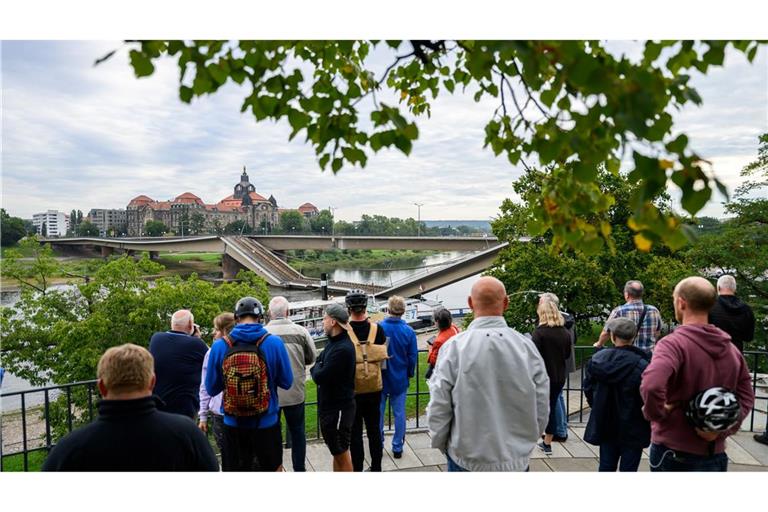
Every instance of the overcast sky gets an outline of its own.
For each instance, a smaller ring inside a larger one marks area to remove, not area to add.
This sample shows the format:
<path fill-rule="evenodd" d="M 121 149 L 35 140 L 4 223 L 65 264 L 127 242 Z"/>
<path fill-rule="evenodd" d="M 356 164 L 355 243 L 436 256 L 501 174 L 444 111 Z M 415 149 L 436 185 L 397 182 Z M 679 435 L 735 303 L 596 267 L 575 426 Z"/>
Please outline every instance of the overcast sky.
<path fill-rule="evenodd" d="M 213 204 L 231 193 L 245 164 L 257 191 L 264 196 L 275 195 L 281 207 L 294 208 L 307 201 L 321 208 L 335 206 L 337 218 L 352 220 L 364 213 L 416 218 L 416 202 L 423 203 L 421 219 L 490 219 L 505 197 L 513 197 L 512 182 L 522 171 L 483 147 L 483 128 L 498 104 L 492 98 L 475 103 L 470 95 L 442 95 L 433 102 L 432 118 L 419 118 L 420 135 L 410 157 L 388 150 L 370 156 L 367 168 L 345 168 L 337 175 L 319 170 L 312 147 L 303 142 L 303 135 L 288 143 L 288 122 L 257 124 L 250 113 L 240 114 L 241 99 L 249 92 L 231 83 L 212 96 L 196 100 L 189 106 L 178 101 L 178 69 L 169 59 L 161 62 L 152 78 L 135 79 L 124 48 L 109 61 L 93 68 L 93 60 L 122 45 L 118 42 L 2 42 L 2 204 L 10 214 L 27 218 L 46 209 L 62 210 L 100 208 L 124 208 L 132 197 L 143 194 L 162 201 L 188 191 Z M 676 116 L 676 129 L 687 132 L 695 150 L 714 163 L 716 173 L 732 189 L 739 184 L 739 170 L 756 156 L 758 135 L 768 129 L 768 68 L 765 47 L 751 66 L 740 54 L 728 54 L 725 67 L 693 79 L 705 103 L 701 108 L 691 107 Z M 701 214 L 719 216 L 723 211 L 720 201 L 709 204 Z M 374 69 L 383 69 L 389 62 L 389 57 L 374 54 Z M 632 52 L 633 44 L 615 43 L 611 46 Z"/>

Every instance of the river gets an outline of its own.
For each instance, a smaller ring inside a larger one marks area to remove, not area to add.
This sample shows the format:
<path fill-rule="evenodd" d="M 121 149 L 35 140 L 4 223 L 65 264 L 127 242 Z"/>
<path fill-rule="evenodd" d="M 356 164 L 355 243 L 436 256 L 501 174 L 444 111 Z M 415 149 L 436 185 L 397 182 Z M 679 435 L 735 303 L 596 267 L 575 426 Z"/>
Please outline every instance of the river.
<path fill-rule="evenodd" d="M 440 264 L 446 263 L 461 257 L 465 253 L 455 252 L 448 252 L 427 256 L 419 263 L 407 262 L 405 268 L 386 270 L 378 270 L 362 269 L 355 267 L 339 267 L 329 273 L 331 280 L 362 283 L 371 283 L 387 286 L 393 285 L 418 273 L 433 272 L 441 268 Z M 442 302 L 446 308 L 459 308 L 467 306 L 467 297 L 472 286 L 479 276 L 475 275 L 424 295 L 425 298 Z M 292 301 L 305 300 L 321 297 L 318 291 L 287 290 L 270 287 L 270 294 L 275 295 L 282 294 Z M 6 372 L 2 387 L 3 393 L 27 389 L 32 387 L 29 382 Z M 12 306 L 19 298 L 19 293 L 12 291 L 3 291 L 0 295 L 0 305 L 5 307 Z M 5 411 L 18 409 L 20 405 L 18 396 L 1 400 L 0 409 Z M 29 405 L 40 405 L 43 400 L 42 393 L 37 393 L 29 396 Z M 73 285 L 58 285 L 53 288 L 66 288 Z"/>

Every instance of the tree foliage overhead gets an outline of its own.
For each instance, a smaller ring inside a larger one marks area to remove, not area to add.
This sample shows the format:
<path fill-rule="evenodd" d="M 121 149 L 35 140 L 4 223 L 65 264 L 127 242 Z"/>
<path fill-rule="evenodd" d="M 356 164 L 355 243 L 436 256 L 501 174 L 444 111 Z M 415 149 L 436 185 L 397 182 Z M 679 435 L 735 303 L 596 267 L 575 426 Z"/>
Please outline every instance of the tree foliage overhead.
<path fill-rule="evenodd" d="M 250 111 L 256 120 L 287 120 L 292 129 L 290 140 L 301 133 L 315 149 L 319 166 L 337 172 L 345 166 L 365 166 L 371 152 L 394 147 L 408 156 L 420 133 L 415 118 L 431 114 L 432 102 L 441 93 L 470 92 L 476 101 L 488 95 L 499 101 L 485 128 L 484 143 L 497 155 L 504 154 L 510 163 L 547 169 L 536 206 L 531 211 L 530 227 L 536 233 L 552 230 L 555 247 L 568 246 L 596 254 L 612 235 L 593 214 L 607 212 L 616 198 L 594 184 L 599 167 L 617 175 L 624 155 L 633 161 L 630 228 L 636 233 L 635 243 L 645 249 L 660 241 L 676 249 L 685 244 L 687 237 L 674 213 L 658 211 L 651 200 L 671 182 L 682 191 L 682 207 L 693 216 L 710 200 L 714 188 L 727 191 L 711 172 L 710 165 L 692 150 L 686 135 L 673 131 L 673 112 L 690 103 L 698 105 L 703 101 L 690 82 L 692 69 L 706 74 L 712 66 L 722 66 L 728 47 L 743 53 L 753 62 L 760 43 L 748 41 L 648 41 L 638 62 L 609 52 L 601 41 L 406 41 L 147 41 L 130 43 L 130 62 L 138 78 L 153 75 L 156 60 L 168 55 L 179 64 L 179 98 L 188 104 L 193 98 L 214 93 L 228 82 L 248 85 L 241 111 Z M 391 64 L 378 74 L 371 68 L 371 51 L 381 47 L 391 53 Z M 399 104 L 385 103 L 377 98 L 385 93 L 399 99 Z"/>

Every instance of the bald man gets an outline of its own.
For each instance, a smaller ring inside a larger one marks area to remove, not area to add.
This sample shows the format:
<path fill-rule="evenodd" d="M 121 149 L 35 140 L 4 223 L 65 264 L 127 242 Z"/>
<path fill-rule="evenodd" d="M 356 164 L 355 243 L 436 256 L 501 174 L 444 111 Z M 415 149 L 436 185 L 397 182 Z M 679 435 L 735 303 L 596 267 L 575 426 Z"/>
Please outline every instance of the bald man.
<path fill-rule="evenodd" d="M 190 310 L 178 310 L 171 317 L 171 331 L 154 333 L 150 341 L 149 350 L 154 359 L 154 367 L 157 380 L 154 392 L 163 402 L 157 406 L 161 411 L 180 414 L 194 419 L 199 406 L 199 391 L 203 361 L 208 350 L 207 346 L 200 337 L 199 327 L 194 323 L 194 317 Z"/>
<path fill-rule="evenodd" d="M 643 413 L 651 423 L 650 467 L 652 471 L 727 471 L 726 438 L 736 432 L 754 404 L 754 395 L 746 362 L 728 334 L 708 322 L 708 314 L 717 299 L 716 291 L 710 282 L 700 277 L 688 277 L 677 284 L 673 293 L 675 317 L 681 325 L 657 344 L 651 362 L 644 372 L 640 389 L 644 404 Z M 734 392 L 740 407 L 738 422 L 728 430 L 720 432 L 704 432 L 694 428 L 685 415 L 686 406 L 698 393 L 713 387 L 722 387 Z"/>
<path fill-rule="evenodd" d="M 431 397 L 426 411 L 432 446 L 446 453 L 449 471 L 527 471 L 531 453 L 547 424 L 549 413 L 549 380 L 543 360 L 533 341 L 508 327 L 502 315 L 509 303 L 504 285 L 493 277 L 482 277 L 473 285 L 468 302 L 475 318 L 465 331 L 456 335 L 442 346 L 432 378 L 428 381 Z"/>

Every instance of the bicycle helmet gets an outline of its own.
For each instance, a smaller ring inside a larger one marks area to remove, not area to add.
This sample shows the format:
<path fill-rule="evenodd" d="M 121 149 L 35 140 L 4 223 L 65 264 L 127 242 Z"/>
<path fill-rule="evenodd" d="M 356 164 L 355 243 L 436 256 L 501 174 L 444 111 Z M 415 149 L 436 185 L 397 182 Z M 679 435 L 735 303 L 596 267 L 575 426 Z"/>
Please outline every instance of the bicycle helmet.
<path fill-rule="evenodd" d="M 737 399 L 733 392 L 723 387 L 713 387 L 699 393 L 689 402 L 686 415 L 692 424 L 701 430 L 711 432 L 719 432 L 727 430 L 735 425 L 739 418 L 740 407 Z"/>
<path fill-rule="evenodd" d="M 345 299 L 345 303 L 348 308 L 358 308 L 367 306 L 368 299 L 367 295 L 363 290 L 359 289 L 351 289 L 346 295 Z"/>
<path fill-rule="evenodd" d="M 258 299 L 251 297 L 243 297 L 236 303 L 234 314 L 235 320 L 245 316 L 250 315 L 258 318 L 262 318 L 264 314 L 264 307 Z"/>

